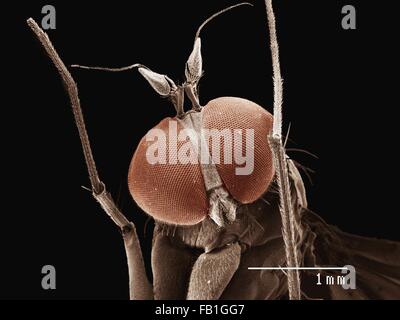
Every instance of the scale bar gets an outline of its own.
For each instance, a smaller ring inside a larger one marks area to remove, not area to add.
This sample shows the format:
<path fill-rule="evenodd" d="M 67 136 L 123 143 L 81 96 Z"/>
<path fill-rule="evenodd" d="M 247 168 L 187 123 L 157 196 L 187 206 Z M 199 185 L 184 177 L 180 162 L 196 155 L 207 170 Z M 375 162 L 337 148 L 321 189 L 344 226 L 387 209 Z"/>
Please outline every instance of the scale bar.
<path fill-rule="evenodd" d="M 348 270 L 348 268 L 346 267 L 248 267 L 248 270 Z"/>

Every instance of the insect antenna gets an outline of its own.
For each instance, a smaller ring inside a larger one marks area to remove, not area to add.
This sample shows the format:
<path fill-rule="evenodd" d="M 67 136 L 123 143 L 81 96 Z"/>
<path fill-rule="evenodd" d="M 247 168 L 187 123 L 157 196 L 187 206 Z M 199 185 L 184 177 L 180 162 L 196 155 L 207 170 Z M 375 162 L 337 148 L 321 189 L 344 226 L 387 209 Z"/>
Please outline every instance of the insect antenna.
<path fill-rule="evenodd" d="M 203 74 L 203 70 L 202 66 L 203 64 L 201 52 L 201 43 L 200 34 L 204 26 L 205 26 L 211 21 L 218 16 L 230 10 L 240 6 L 247 5 L 253 6 L 252 4 L 247 2 L 243 2 L 226 8 L 219 11 L 208 18 L 201 24 L 197 30 L 195 37 L 192 51 L 185 65 L 185 75 L 186 81 L 184 85 L 186 93 L 192 103 L 192 109 L 199 111 L 202 108 L 199 101 L 198 84 Z"/>
<path fill-rule="evenodd" d="M 199 27 L 196 33 L 195 40 L 200 37 L 200 33 L 204 26 L 206 25 L 215 18 L 220 15 L 237 7 L 245 5 L 253 6 L 254 5 L 248 2 L 244 2 L 242 3 L 236 4 L 221 10 L 218 12 L 217 12 L 205 20 Z"/>
<path fill-rule="evenodd" d="M 138 63 L 127 66 L 115 68 L 104 67 L 94 66 L 87 66 L 75 64 L 71 65 L 72 68 L 77 68 L 89 70 L 95 70 L 111 72 L 121 72 L 131 70 L 137 68 L 144 78 L 146 79 L 156 92 L 162 96 L 166 97 L 171 95 L 171 93 L 176 91 L 177 87 L 173 81 L 166 75 L 160 74 L 153 71 L 145 65 Z"/>
<path fill-rule="evenodd" d="M 137 63 L 128 66 L 115 68 L 106 67 L 92 66 L 87 66 L 75 64 L 69 66 L 73 68 L 77 68 L 89 70 L 96 70 L 114 72 L 121 72 L 138 68 L 142 67 L 148 69 L 147 67 L 141 64 Z"/>
<path fill-rule="evenodd" d="M 183 89 L 175 85 L 174 81 L 170 79 L 167 75 L 157 73 L 153 71 L 144 65 L 139 63 L 138 63 L 127 66 L 114 68 L 107 67 L 91 66 L 87 66 L 75 64 L 71 65 L 72 68 L 77 68 L 89 70 L 94 70 L 112 72 L 120 72 L 132 70 L 137 68 L 139 72 L 147 81 L 156 92 L 162 97 L 169 97 L 174 106 L 178 116 L 183 115 L 183 99 L 182 97 L 183 93 Z"/>

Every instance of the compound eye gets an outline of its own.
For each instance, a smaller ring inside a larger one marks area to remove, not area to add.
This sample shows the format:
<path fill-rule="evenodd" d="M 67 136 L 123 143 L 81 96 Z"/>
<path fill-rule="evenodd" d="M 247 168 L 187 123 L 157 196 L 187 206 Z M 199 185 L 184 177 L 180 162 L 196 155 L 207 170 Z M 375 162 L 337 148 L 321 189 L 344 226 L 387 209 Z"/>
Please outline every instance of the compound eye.
<path fill-rule="evenodd" d="M 200 166 L 196 163 L 181 163 L 175 160 L 174 152 L 179 152 L 189 142 L 175 140 L 179 134 L 184 128 L 179 120 L 171 118 L 165 118 L 151 132 L 156 134 L 153 139 L 147 134 L 140 142 L 133 156 L 128 175 L 128 183 L 130 194 L 141 209 L 158 221 L 174 225 L 194 225 L 205 219 L 208 213 L 208 201 Z M 148 161 L 152 150 L 156 150 L 155 154 L 160 161 Z M 172 143 L 176 148 L 168 148 Z"/>

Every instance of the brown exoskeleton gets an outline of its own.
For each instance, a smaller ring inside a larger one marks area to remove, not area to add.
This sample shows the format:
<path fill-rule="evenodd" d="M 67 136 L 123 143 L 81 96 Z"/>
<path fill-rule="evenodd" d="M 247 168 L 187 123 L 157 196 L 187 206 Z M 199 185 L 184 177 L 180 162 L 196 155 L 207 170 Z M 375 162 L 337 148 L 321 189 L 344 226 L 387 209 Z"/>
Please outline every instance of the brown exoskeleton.
<path fill-rule="evenodd" d="M 271 1 L 266 0 L 274 71 L 274 86 L 275 92 L 273 129 L 268 138 L 273 155 L 275 174 L 267 192 L 251 203 L 241 203 L 230 196 L 214 167 L 201 167 L 211 211 L 193 225 L 182 226 L 157 219 L 153 237 L 152 256 L 153 285 L 147 280 L 140 245 L 136 235 L 135 226 L 120 212 L 98 175 L 82 115 L 76 84 L 46 35 L 31 18 L 28 23 L 44 47 L 61 75 L 69 94 L 81 140 L 94 196 L 108 214 L 122 231 L 129 266 L 130 292 L 131 299 L 243 299 L 318 298 L 391 298 L 400 297 L 398 288 L 400 244 L 393 242 L 356 237 L 342 232 L 328 225 L 319 217 L 307 209 L 307 203 L 304 186 L 300 175 L 293 162 L 287 158 L 281 138 L 281 117 L 282 81 L 280 77 L 278 47 Z M 178 86 L 168 77 L 154 72 L 142 65 L 134 65 L 118 69 L 96 68 L 115 71 L 137 68 L 159 95 L 170 97 L 177 111 L 177 118 L 183 120 L 190 118 L 196 127 L 196 115 L 202 111 L 198 96 L 197 87 L 202 71 L 199 34 L 201 26 L 195 40 L 195 44 L 186 66 L 186 83 Z M 356 290 L 348 290 L 339 286 L 324 288 L 316 286 L 311 271 L 300 274 L 298 270 L 289 270 L 286 274 L 280 270 L 248 270 L 249 267 L 277 267 L 286 265 L 294 268 L 305 266 L 311 267 L 352 265 L 357 269 L 358 285 Z M 192 103 L 192 110 L 185 112 L 183 106 L 185 93 Z M 374 271 L 367 267 L 374 264 Z"/>

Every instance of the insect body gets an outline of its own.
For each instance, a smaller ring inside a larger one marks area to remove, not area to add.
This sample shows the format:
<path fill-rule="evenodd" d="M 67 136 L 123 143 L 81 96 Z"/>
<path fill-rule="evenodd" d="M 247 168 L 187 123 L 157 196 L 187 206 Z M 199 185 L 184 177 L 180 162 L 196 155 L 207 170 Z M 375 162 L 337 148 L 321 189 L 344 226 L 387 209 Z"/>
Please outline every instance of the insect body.
<path fill-rule="evenodd" d="M 178 86 L 168 77 L 139 64 L 117 69 L 93 68 L 111 71 L 121 71 L 137 68 L 159 95 L 170 98 L 177 112 L 176 117 L 163 119 L 139 144 L 131 161 L 128 178 L 130 192 L 139 206 L 156 220 L 152 249 L 153 284 L 147 280 L 141 249 L 134 226 L 119 210 L 98 175 L 86 131 L 75 82 L 46 35 L 32 18 L 27 21 L 57 68 L 67 88 L 81 140 L 94 196 L 122 232 L 128 262 L 130 285 L 130 298 L 135 299 L 228 299 L 335 298 L 340 299 L 399 298 L 399 257 L 400 247 L 398 243 L 352 236 L 330 226 L 308 209 L 304 186 L 300 175 L 293 162 L 287 158 L 280 139 L 280 113 L 275 110 L 281 101 L 281 88 L 276 35 L 271 0 L 266 0 L 269 19 L 275 88 L 274 122 L 270 113 L 253 102 L 241 98 L 225 97 L 214 99 L 202 107 L 199 101 L 197 86 L 202 74 L 201 42 L 199 35 L 203 26 L 217 15 L 236 6 L 225 9 L 205 21 L 197 32 L 193 50 L 186 64 L 186 82 Z M 300 287 L 300 278 L 288 269 L 287 277 L 281 270 L 250 272 L 247 267 L 302 266 L 347 265 L 354 265 L 360 274 L 359 286 L 355 292 L 339 287 L 322 288 L 315 286 L 314 275 L 307 272 L 303 273 L 301 280 L 304 286 Z M 191 110 L 184 112 L 185 95 L 192 102 Z M 207 136 L 213 131 L 218 133 L 217 146 Z"/>

